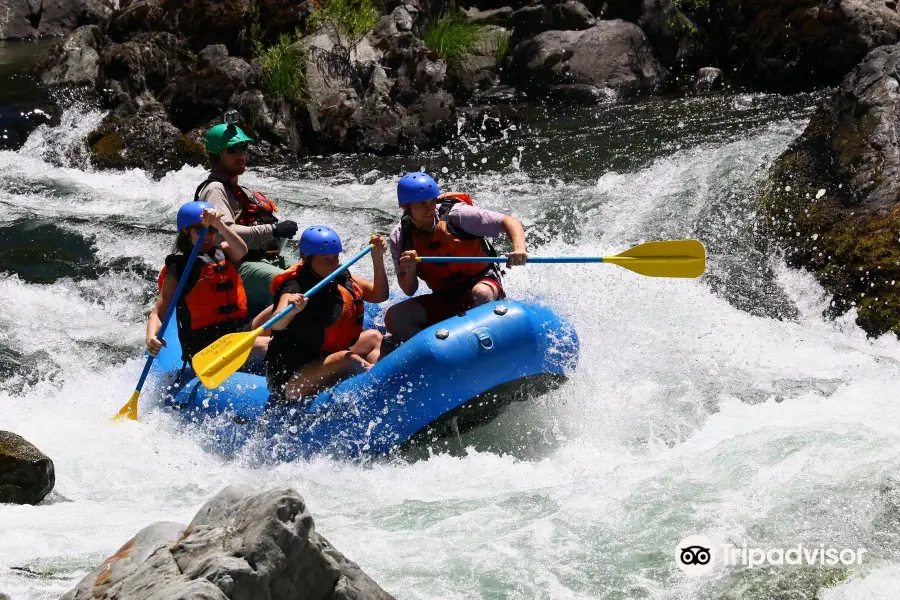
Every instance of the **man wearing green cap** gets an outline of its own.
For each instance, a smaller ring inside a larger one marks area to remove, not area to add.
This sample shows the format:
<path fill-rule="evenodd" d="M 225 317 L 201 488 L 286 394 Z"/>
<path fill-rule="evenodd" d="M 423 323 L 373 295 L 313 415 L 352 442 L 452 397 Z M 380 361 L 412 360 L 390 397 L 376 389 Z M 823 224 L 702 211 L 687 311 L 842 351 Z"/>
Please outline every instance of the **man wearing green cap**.
<path fill-rule="evenodd" d="M 248 307 L 253 315 L 272 303 L 270 288 L 271 281 L 287 267 L 281 254 L 285 241 L 293 237 L 299 228 L 295 221 L 288 220 L 280 221 L 274 214 L 278 210 L 274 203 L 260 192 L 252 192 L 238 185 L 238 177 L 245 172 L 247 160 L 247 146 L 254 141 L 228 117 L 227 122 L 212 127 L 205 136 L 205 147 L 212 163 L 212 170 L 205 181 L 197 189 L 194 199 L 208 202 L 225 215 L 222 222 L 234 230 L 247 244 L 249 251 L 245 258 L 237 265 L 247 294 Z"/>

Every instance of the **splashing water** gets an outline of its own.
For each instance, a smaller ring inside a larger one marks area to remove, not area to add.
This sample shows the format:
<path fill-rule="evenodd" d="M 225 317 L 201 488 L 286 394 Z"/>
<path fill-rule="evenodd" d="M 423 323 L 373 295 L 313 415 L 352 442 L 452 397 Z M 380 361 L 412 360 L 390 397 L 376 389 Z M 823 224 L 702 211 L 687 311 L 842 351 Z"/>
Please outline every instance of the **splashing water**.
<path fill-rule="evenodd" d="M 41 506 L 0 506 L 0 588 L 17 600 L 56 598 L 143 527 L 159 519 L 187 522 L 202 503 L 228 483 L 296 487 L 306 498 L 319 530 L 385 588 L 403 598 L 747 598 L 812 597 L 820 586 L 827 599 L 892 597 L 900 582 L 897 548 L 900 497 L 891 477 L 900 452 L 895 392 L 900 384 L 900 346 L 894 338 L 867 340 L 849 315 L 832 322 L 820 316 L 828 301 L 812 278 L 751 245 L 755 192 L 769 164 L 802 129 L 811 101 L 760 96 L 742 97 L 613 108 L 541 121 L 473 154 L 462 146 L 416 159 L 455 187 L 472 192 L 478 205 L 518 215 L 527 226 L 531 250 L 538 254 L 612 254 L 645 240 L 699 236 L 710 250 L 709 274 L 698 280 L 649 279 L 606 265 L 533 265 L 507 273 L 509 295 L 552 305 L 574 324 L 583 344 L 580 364 L 565 386 L 531 402 L 513 405 L 492 424 L 464 435 L 449 451 L 423 460 L 396 459 L 360 465 L 324 459 L 263 466 L 245 455 L 227 459 L 208 453 L 164 411 L 149 410 L 139 423 L 109 423 L 109 418 L 130 395 L 143 362 L 139 353 L 157 271 L 173 238 L 176 207 L 190 196 L 203 170 L 187 167 L 155 182 L 139 171 L 97 173 L 48 155 L 47 139 L 78 140 L 101 115 L 71 111 L 58 129 L 39 129 L 20 152 L 0 152 L 0 233 L 39 220 L 51 229 L 41 242 L 49 249 L 83 239 L 89 246 L 87 273 L 60 258 L 52 284 L 23 267 L 0 276 L 0 427 L 23 435 L 55 460 L 57 488 Z M 387 232 L 397 217 L 394 173 L 405 169 L 401 159 L 385 160 L 375 175 L 366 158 L 340 157 L 305 164 L 298 172 L 252 172 L 244 181 L 272 193 L 287 218 L 337 226 L 348 248 L 361 246 L 372 231 Z M 868 548 L 867 561 L 851 570 L 787 567 L 758 570 L 717 569 L 709 578 L 687 579 L 674 563 L 674 545 L 687 534 L 704 534 L 718 541 L 780 548 L 800 544 Z M 667 111 L 685 127 L 652 129 L 649 114 Z M 490 155 L 482 173 L 471 165 Z M 367 173 L 364 185 L 352 173 Z"/>

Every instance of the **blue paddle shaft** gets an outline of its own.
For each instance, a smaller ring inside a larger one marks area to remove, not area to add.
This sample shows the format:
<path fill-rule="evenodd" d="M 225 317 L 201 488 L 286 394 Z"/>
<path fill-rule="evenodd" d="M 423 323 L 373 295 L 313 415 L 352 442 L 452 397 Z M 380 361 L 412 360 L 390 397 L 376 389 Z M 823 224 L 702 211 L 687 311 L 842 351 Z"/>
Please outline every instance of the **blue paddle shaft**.
<path fill-rule="evenodd" d="M 165 332 L 168 324 L 176 309 L 181 294 L 189 278 L 190 272 L 208 231 L 207 227 L 203 227 L 200 231 L 197 243 L 195 244 L 187 261 L 174 295 L 170 302 L 160 328 L 159 333 Z M 136 387 L 136 391 L 140 392 L 145 381 L 148 375 L 156 355 L 149 355 Z"/>
<path fill-rule="evenodd" d="M 350 260 L 323 279 L 303 294 L 306 298 L 310 298 L 311 296 L 319 291 L 334 279 L 348 269 L 372 250 L 373 246 L 369 245 Z M 290 313 L 296 307 L 289 305 L 274 315 L 261 326 L 261 329 L 267 329 Z"/>
<path fill-rule="evenodd" d="M 462 257 L 440 256 L 427 256 L 423 257 L 419 257 L 421 262 L 434 263 L 507 263 L 507 256 L 489 257 Z M 600 263 L 604 262 L 603 257 L 589 256 L 560 256 L 558 257 L 528 257 L 527 263 Z"/>

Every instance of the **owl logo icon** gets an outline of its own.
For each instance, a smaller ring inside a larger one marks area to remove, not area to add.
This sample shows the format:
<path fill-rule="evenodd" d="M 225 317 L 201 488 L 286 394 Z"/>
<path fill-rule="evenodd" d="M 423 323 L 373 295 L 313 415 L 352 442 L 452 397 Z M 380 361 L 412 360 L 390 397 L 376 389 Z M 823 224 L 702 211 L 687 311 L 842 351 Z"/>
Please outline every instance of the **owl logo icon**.
<path fill-rule="evenodd" d="M 678 567 L 686 574 L 692 577 L 705 575 L 711 572 L 715 566 L 714 542 L 706 536 L 696 535 L 691 535 L 678 542 L 675 551 L 675 556 Z"/>

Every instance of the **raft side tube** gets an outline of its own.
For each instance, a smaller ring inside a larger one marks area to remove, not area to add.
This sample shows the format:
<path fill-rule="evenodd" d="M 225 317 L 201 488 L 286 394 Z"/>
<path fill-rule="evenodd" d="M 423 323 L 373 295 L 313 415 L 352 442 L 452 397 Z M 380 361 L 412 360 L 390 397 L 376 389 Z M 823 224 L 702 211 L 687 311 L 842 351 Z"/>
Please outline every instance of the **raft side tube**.
<path fill-rule="evenodd" d="M 340 456 L 382 455 L 410 443 L 419 443 L 430 437 L 457 434 L 492 420 L 503 406 L 523 395 L 523 390 L 538 391 L 560 383 L 577 362 L 579 341 L 571 327 L 547 308 L 507 300 L 484 305 L 425 329 L 364 373 L 352 377 L 317 395 L 308 405 L 268 406 L 269 394 L 264 377 L 238 372 L 213 391 L 198 382 L 189 365 L 182 376 L 183 385 L 176 384 L 166 393 L 166 404 L 177 410 L 185 420 L 199 422 L 210 421 L 221 451 L 232 452 L 252 437 L 266 439 L 267 455 L 284 460 L 324 453 Z M 168 344 L 159 354 L 156 369 L 163 380 L 173 381 L 182 367 L 174 322 L 164 336 Z"/>

